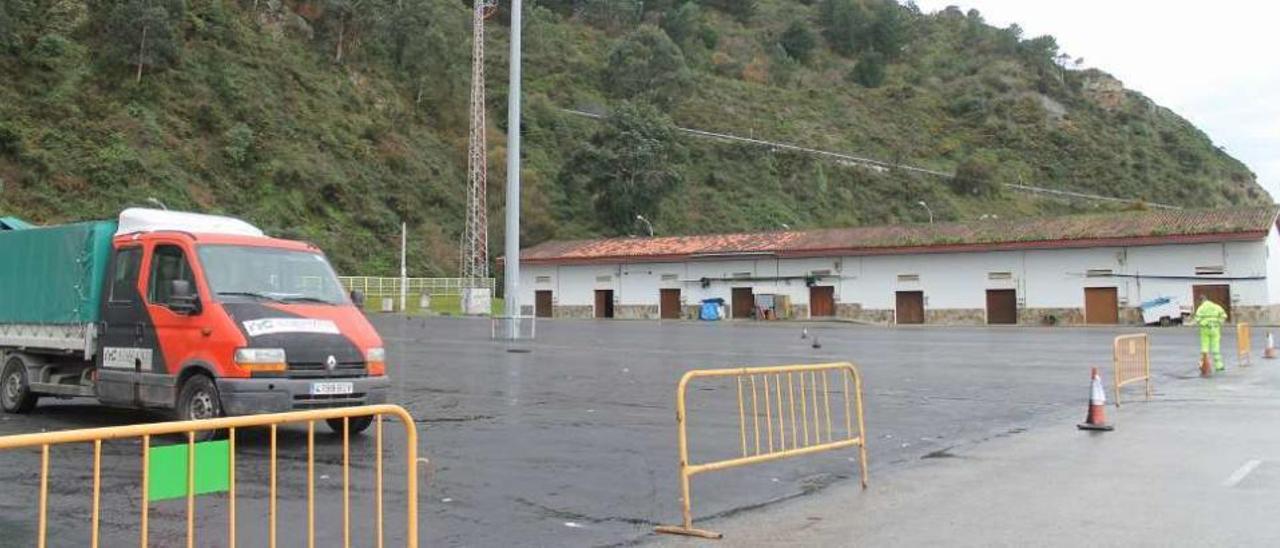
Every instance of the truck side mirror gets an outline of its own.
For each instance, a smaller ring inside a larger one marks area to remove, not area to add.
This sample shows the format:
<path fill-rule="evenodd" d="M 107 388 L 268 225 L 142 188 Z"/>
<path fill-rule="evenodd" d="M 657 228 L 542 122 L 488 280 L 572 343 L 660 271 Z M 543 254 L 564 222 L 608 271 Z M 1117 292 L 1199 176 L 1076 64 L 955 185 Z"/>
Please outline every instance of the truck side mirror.
<path fill-rule="evenodd" d="M 366 300 L 365 294 L 361 291 L 352 289 L 350 293 L 350 298 L 353 303 L 357 308 L 362 309 L 364 308 Z"/>
<path fill-rule="evenodd" d="M 169 299 L 167 304 L 170 309 L 179 314 L 190 315 L 200 314 L 201 309 L 200 303 L 198 297 L 194 292 L 190 281 L 184 280 L 172 280 L 171 282 Z"/>

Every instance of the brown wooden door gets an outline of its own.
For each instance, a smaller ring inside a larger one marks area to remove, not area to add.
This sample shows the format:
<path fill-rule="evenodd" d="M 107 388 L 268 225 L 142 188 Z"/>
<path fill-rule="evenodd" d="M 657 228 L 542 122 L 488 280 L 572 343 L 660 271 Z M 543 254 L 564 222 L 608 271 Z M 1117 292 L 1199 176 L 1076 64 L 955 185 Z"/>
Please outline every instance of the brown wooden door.
<path fill-rule="evenodd" d="M 1234 321 L 1231 310 L 1230 286 L 1226 284 L 1209 284 L 1207 285 L 1195 285 L 1192 287 L 1193 295 L 1193 307 L 1198 306 L 1200 297 L 1204 295 L 1220 306 L 1227 312 L 1229 321 Z"/>
<path fill-rule="evenodd" d="M 660 317 L 663 319 L 679 319 L 682 317 L 681 310 L 681 293 L 680 289 L 660 289 Z"/>
<path fill-rule="evenodd" d="M 752 288 L 732 288 L 732 314 L 734 319 L 745 319 L 753 317 L 755 302 Z"/>
<path fill-rule="evenodd" d="M 1119 320 L 1118 297 L 1117 287 L 1102 287 L 1100 288 L 1085 288 L 1085 324 L 1117 324 Z"/>
<path fill-rule="evenodd" d="M 810 289 L 810 315 L 813 317 L 830 317 L 835 315 L 834 291 L 834 287 L 830 286 L 812 286 Z"/>
<path fill-rule="evenodd" d="M 550 290 L 539 290 L 535 292 L 535 316 L 539 318 L 549 318 L 553 317 L 553 292 Z"/>
<path fill-rule="evenodd" d="M 1017 324 L 1016 290 L 1009 289 L 1007 290 L 987 290 L 986 295 L 988 324 Z"/>
<path fill-rule="evenodd" d="M 595 317 L 601 319 L 614 318 L 613 290 L 595 290 Z"/>
<path fill-rule="evenodd" d="M 900 291 L 896 293 L 896 316 L 898 324 L 924 324 L 924 293 L 920 291 Z"/>

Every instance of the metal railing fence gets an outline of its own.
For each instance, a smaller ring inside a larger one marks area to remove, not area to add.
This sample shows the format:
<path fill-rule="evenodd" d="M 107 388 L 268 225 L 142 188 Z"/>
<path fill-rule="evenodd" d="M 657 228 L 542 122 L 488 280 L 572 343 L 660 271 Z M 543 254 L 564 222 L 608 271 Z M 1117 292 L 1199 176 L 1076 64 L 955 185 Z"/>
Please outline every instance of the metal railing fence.
<path fill-rule="evenodd" d="M 721 539 L 720 533 L 693 528 L 690 478 L 697 474 L 766 462 L 848 447 L 858 447 L 862 488 L 866 488 L 868 479 L 861 378 L 857 369 L 851 362 L 688 371 L 681 379 L 677 389 L 676 415 L 678 432 L 679 476 L 682 499 L 682 525 L 656 527 L 657 532 Z M 688 387 L 695 379 L 732 378 L 736 385 L 741 456 L 699 463 L 690 461 L 687 398 Z M 833 391 L 843 396 L 843 407 L 837 402 L 837 420 L 833 421 L 831 398 Z"/>
<path fill-rule="evenodd" d="M 405 288 L 410 295 L 428 294 L 433 296 L 452 295 L 462 295 L 464 289 L 475 288 L 485 288 L 493 290 L 495 286 L 495 278 L 406 278 Z M 397 297 L 401 295 L 401 278 L 395 277 L 341 276 L 338 278 L 346 291 L 359 290 L 370 298 Z"/>
<path fill-rule="evenodd" d="M 417 435 L 415 422 L 406 410 L 396 405 L 374 405 L 370 406 L 313 410 L 190 421 L 181 421 L 15 435 L 0 437 L 0 451 L 30 448 L 40 448 L 39 499 L 37 527 L 37 547 L 47 547 L 50 447 L 80 443 L 93 443 L 93 467 L 90 545 L 95 548 L 100 544 L 99 532 L 101 503 L 102 445 L 104 441 L 135 438 L 141 441 L 140 515 L 139 536 L 140 546 L 147 548 L 150 544 L 148 523 L 151 503 L 149 497 L 152 439 L 157 436 L 180 434 L 186 436 L 186 546 L 196 546 L 196 448 L 195 433 L 211 431 L 228 431 L 229 486 L 227 508 L 227 540 L 216 543 L 234 548 L 236 540 L 236 429 L 270 427 L 270 501 L 268 538 L 254 544 L 275 547 L 277 542 L 277 429 L 279 425 L 305 423 L 307 428 L 307 546 L 316 547 L 315 474 L 315 421 L 342 419 L 342 448 L 343 546 L 351 547 L 350 468 L 350 419 L 373 417 L 376 442 L 375 514 L 376 546 L 383 547 L 383 415 L 389 415 L 399 419 L 406 429 L 406 546 L 416 548 L 418 544 Z M 337 545 L 337 541 L 325 541 L 324 545 Z"/>
<path fill-rule="evenodd" d="M 1141 381 L 1145 383 L 1145 394 L 1147 401 L 1151 398 L 1150 341 L 1148 334 L 1131 334 L 1115 337 L 1113 344 L 1113 360 L 1115 400 L 1115 405 L 1119 408 L 1121 401 L 1121 388 L 1125 385 Z"/>

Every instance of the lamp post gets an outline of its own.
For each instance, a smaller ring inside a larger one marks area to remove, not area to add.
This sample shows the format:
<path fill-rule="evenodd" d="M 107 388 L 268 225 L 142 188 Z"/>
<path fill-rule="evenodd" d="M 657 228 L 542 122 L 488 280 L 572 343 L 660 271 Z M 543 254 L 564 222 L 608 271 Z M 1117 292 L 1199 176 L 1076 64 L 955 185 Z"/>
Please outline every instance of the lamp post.
<path fill-rule="evenodd" d="M 929 218 L 929 223 L 932 224 L 934 223 L 934 215 L 931 209 L 925 201 L 921 200 L 916 203 L 921 206 L 928 212 Z"/>
<path fill-rule="evenodd" d="M 508 319 L 508 339 L 518 339 L 518 317 L 521 312 L 519 300 L 520 252 L 520 171 L 521 105 L 521 48 L 522 26 L 522 0 L 511 0 L 509 92 L 508 102 L 507 155 L 506 218 L 505 235 L 504 312 Z"/>
<path fill-rule="evenodd" d="M 654 237 L 654 229 L 650 221 L 646 219 L 643 215 L 636 215 L 636 219 L 642 222 L 646 225 L 648 231 L 649 237 Z"/>

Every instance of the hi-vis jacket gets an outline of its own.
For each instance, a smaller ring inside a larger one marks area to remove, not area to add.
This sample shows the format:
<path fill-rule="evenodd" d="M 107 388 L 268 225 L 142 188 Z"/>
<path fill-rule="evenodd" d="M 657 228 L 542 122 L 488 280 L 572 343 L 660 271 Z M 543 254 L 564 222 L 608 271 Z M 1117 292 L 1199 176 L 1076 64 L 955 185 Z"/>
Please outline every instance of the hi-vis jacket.
<path fill-rule="evenodd" d="M 1193 323 L 1203 328 L 1212 329 L 1220 329 L 1223 324 L 1227 321 L 1227 313 L 1222 307 L 1211 300 L 1205 300 L 1196 310 L 1192 318 Z"/>

